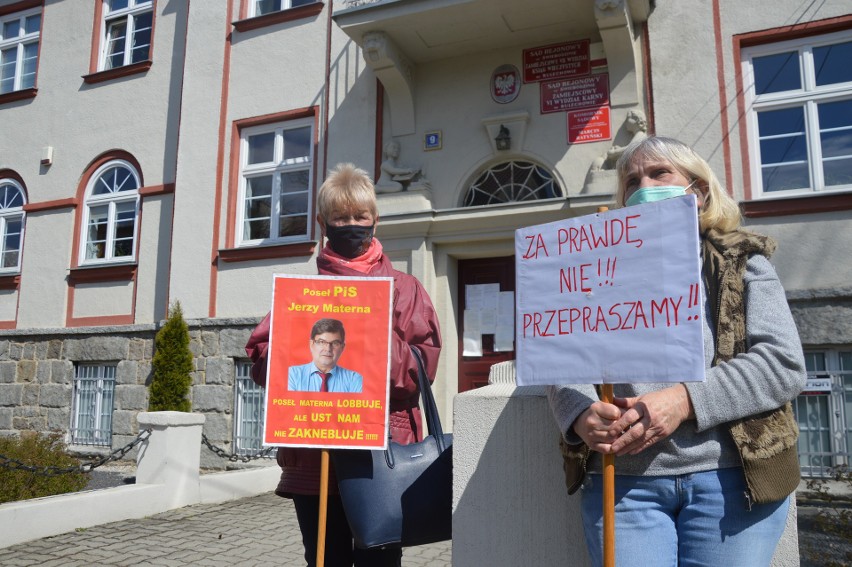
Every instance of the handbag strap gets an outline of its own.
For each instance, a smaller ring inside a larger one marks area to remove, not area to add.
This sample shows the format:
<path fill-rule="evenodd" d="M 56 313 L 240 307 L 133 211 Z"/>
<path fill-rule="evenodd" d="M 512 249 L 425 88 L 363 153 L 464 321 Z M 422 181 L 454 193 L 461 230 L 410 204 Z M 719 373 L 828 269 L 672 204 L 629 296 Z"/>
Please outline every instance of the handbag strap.
<path fill-rule="evenodd" d="M 442 427 L 436 404 L 426 372 L 420 351 L 416 347 L 410 346 L 413 355 L 418 364 L 418 377 L 420 393 L 423 403 L 427 426 L 429 434 L 435 437 L 437 442 L 439 451 L 443 452 L 446 448 L 445 445 Z"/>

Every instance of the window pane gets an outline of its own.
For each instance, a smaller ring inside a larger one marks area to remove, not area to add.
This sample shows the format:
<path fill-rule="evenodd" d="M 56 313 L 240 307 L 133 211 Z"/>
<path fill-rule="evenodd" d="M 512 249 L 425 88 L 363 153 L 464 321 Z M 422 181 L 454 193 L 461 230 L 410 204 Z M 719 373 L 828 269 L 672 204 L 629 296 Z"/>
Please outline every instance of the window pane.
<path fill-rule="evenodd" d="M 302 158 L 306 158 L 310 156 L 310 139 L 311 127 L 303 127 L 284 131 L 283 135 L 284 139 L 284 159 Z"/>
<path fill-rule="evenodd" d="M 272 176 L 262 176 L 247 179 L 246 196 L 246 200 L 254 200 L 258 198 L 262 198 L 266 201 L 271 203 Z"/>
<path fill-rule="evenodd" d="M 849 64 L 852 59 L 852 41 L 828 46 L 817 47 L 813 49 L 814 66 L 816 75 L 816 86 L 852 81 L 852 66 Z"/>
<path fill-rule="evenodd" d="M 796 135 L 760 140 L 761 162 L 764 164 L 776 164 L 795 161 L 807 161 L 807 141 L 804 133 Z"/>
<path fill-rule="evenodd" d="M 805 164 L 801 164 L 774 166 L 766 167 L 762 168 L 763 188 L 763 192 L 768 192 L 797 189 L 803 189 L 811 187 L 808 166 L 805 162 Z"/>
<path fill-rule="evenodd" d="M 134 24 L 135 27 L 133 36 L 132 49 L 132 63 L 148 60 L 149 56 L 151 37 L 152 17 L 154 12 L 149 12 L 140 15 L 135 19 Z"/>
<path fill-rule="evenodd" d="M 292 236 L 298 236 L 305 235 L 307 231 L 307 215 L 299 215 L 297 216 L 282 216 L 279 220 L 279 237 Z"/>
<path fill-rule="evenodd" d="M 248 164 L 266 163 L 274 161 L 274 145 L 275 135 L 273 131 L 268 133 L 253 135 L 248 137 Z"/>
<path fill-rule="evenodd" d="M 794 107 L 779 110 L 763 111 L 758 113 L 758 124 L 759 134 L 761 138 L 782 134 L 797 133 L 804 133 L 804 107 Z"/>
<path fill-rule="evenodd" d="M 257 16 L 280 10 L 279 9 L 280 0 L 256 0 L 255 7 L 255 15 Z"/>
<path fill-rule="evenodd" d="M 311 4 L 317 1 L 318 0 L 291 0 L 291 7 L 296 7 Z"/>
<path fill-rule="evenodd" d="M 108 6 L 108 12 L 111 12 L 127 8 L 129 5 L 129 0 L 108 0 L 107 4 Z"/>
<path fill-rule="evenodd" d="M 806 352 L 804 354 L 806 366 L 806 371 L 811 372 L 824 372 L 826 369 L 826 358 L 824 352 Z"/>
<path fill-rule="evenodd" d="M 823 162 L 825 185 L 829 186 L 852 185 L 852 158 L 846 158 L 828 161 Z"/>
<path fill-rule="evenodd" d="M 40 24 L 41 14 L 29 16 L 25 20 L 25 34 L 37 33 L 40 29 Z"/>
<path fill-rule="evenodd" d="M 297 172 L 289 172 L 281 175 L 280 211 L 279 222 L 279 237 L 303 235 L 307 233 L 308 188 L 309 172 L 304 170 Z"/>
<path fill-rule="evenodd" d="M 14 91 L 14 83 L 16 67 L 17 48 L 14 47 L 0 51 L 0 94 Z"/>
<path fill-rule="evenodd" d="M 308 190 L 309 175 L 309 171 L 295 171 L 282 174 L 280 178 L 282 198 L 283 198 L 284 194 L 293 193 L 302 193 L 307 194 Z M 307 207 L 298 211 L 301 212 L 307 212 Z"/>
<path fill-rule="evenodd" d="M 755 91 L 757 95 L 768 93 L 801 89 L 801 80 L 798 50 L 784 53 L 753 58 L 753 65 L 755 80 Z"/>
<path fill-rule="evenodd" d="M 249 240 L 270 238 L 270 231 L 272 179 L 271 175 L 248 179 L 246 188 L 244 233 L 243 238 Z"/>
<path fill-rule="evenodd" d="M 127 23 L 126 19 L 122 19 L 109 23 L 107 30 L 107 44 L 105 66 L 106 69 L 116 68 L 124 65 L 125 42 Z"/>
<path fill-rule="evenodd" d="M 25 89 L 34 87 L 35 83 L 37 57 L 38 55 L 38 43 L 32 43 L 24 46 L 23 66 L 21 80 L 21 89 Z"/>
<path fill-rule="evenodd" d="M 136 209 L 135 203 L 131 202 L 129 203 L 121 203 L 116 205 L 116 214 L 115 233 L 113 247 L 113 257 L 125 257 L 133 255 L 133 241 L 135 221 Z"/>
<path fill-rule="evenodd" d="M 90 207 L 87 235 L 87 242 L 86 259 L 100 259 L 105 258 L 105 246 L 107 233 L 108 219 L 108 206 L 104 206 Z"/>
<path fill-rule="evenodd" d="M 0 210 L 5 210 L 20 207 L 24 204 L 23 196 L 20 190 L 16 186 L 9 183 L 0 184 Z"/>
<path fill-rule="evenodd" d="M 19 37 L 20 33 L 20 19 L 15 19 L 5 22 L 3 25 L 2 35 L 2 39 L 6 40 L 13 39 Z"/>
<path fill-rule="evenodd" d="M 282 194 L 281 201 L 281 216 L 307 212 L 308 198 L 307 192 L 296 194 Z"/>

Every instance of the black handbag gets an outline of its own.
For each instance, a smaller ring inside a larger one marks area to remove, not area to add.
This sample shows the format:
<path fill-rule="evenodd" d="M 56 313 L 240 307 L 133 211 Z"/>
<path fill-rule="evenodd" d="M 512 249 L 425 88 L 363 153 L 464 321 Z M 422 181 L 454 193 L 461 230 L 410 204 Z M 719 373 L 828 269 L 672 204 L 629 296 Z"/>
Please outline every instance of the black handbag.
<path fill-rule="evenodd" d="M 345 513 L 357 547 L 362 548 L 395 548 L 420 545 L 452 539 L 452 435 L 443 433 L 436 405 L 419 351 L 411 347 L 418 364 L 418 379 L 429 434 L 423 441 L 407 445 L 401 445 L 389 440 L 387 450 L 331 450 L 331 456 Z"/>

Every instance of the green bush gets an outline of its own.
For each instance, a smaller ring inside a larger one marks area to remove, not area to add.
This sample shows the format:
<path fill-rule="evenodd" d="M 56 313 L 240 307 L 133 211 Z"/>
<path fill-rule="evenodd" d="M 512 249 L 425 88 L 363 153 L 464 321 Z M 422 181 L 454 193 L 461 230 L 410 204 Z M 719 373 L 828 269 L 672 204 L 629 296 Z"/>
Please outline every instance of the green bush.
<path fill-rule="evenodd" d="M 88 476 L 80 471 L 50 475 L 11 468 L 16 466 L 4 461 L 0 466 L 0 503 L 17 501 L 78 491 L 84 488 L 88 482 Z M 17 438 L 10 437 L 0 438 L 0 455 L 9 459 L 14 459 L 27 466 L 38 467 L 79 468 L 79 462 L 65 451 L 65 447 L 60 434 L 52 433 L 47 435 L 30 434 Z"/>
<path fill-rule="evenodd" d="M 153 377 L 150 388 L 149 411 L 172 411 L 191 412 L 191 405 L 188 397 L 191 384 L 191 373 L 193 369 L 193 357 L 189 347 L 190 338 L 188 327 L 183 318 L 180 302 L 176 302 L 170 311 L 168 320 L 155 336 L 155 353 L 152 361 Z"/>

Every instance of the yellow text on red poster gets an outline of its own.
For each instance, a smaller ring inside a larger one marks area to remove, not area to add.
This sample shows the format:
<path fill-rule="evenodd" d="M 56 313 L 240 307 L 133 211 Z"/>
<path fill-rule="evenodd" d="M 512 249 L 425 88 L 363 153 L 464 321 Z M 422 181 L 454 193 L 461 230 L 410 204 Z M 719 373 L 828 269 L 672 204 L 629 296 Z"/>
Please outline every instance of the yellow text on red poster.
<path fill-rule="evenodd" d="M 349 278 L 326 276 L 298 276 L 281 274 L 274 277 L 263 445 L 326 448 L 384 448 L 387 444 L 392 278 Z"/>

